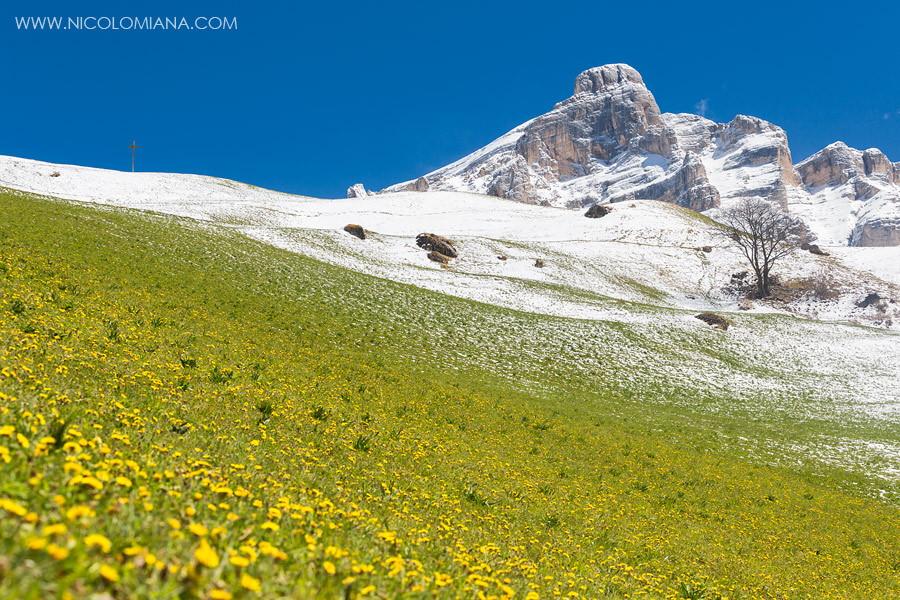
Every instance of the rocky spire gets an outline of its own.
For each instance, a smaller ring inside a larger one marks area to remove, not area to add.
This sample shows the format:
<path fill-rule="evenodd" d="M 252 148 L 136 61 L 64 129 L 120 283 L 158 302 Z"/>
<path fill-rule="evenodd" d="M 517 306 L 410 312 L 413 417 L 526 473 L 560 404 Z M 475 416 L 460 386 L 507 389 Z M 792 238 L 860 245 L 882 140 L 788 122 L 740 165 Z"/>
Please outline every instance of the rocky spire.
<path fill-rule="evenodd" d="M 539 166 L 555 175 L 556 179 L 563 181 L 592 172 L 595 161 L 608 161 L 628 149 L 640 149 L 667 157 L 672 157 L 673 144 L 654 98 L 644 84 L 639 72 L 626 65 L 616 64 L 599 67 L 585 71 L 576 78 L 574 96 L 556 105 L 552 111 L 534 120 L 525 130 L 516 146 L 516 152 L 525 158 L 526 163 Z"/>

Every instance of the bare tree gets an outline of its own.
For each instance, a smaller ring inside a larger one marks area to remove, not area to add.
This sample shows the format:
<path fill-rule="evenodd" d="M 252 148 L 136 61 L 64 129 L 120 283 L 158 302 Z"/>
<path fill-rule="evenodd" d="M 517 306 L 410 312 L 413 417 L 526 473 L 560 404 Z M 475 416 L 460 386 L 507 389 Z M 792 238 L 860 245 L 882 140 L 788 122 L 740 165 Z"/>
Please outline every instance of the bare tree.
<path fill-rule="evenodd" d="M 760 298 L 770 296 L 770 273 L 776 261 L 789 255 L 803 240 L 806 233 L 802 221 L 787 214 L 776 204 L 756 198 L 749 198 L 722 210 L 718 218 L 720 235 L 734 243 L 741 251 L 750 264 L 756 276 L 757 293 Z"/>

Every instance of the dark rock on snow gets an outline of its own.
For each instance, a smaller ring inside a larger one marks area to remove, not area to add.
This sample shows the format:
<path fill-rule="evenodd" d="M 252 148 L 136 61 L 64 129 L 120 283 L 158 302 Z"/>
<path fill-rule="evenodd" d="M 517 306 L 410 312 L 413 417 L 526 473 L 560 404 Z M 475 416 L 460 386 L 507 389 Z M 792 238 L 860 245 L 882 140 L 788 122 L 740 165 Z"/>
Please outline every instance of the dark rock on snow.
<path fill-rule="evenodd" d="M 583 216 L 590 218 L 600 218 L 609 214 L 612 210 L 609 206 L 605 205 L 597 204 L 592 205 Z"/>
<path fill-rule="evenodd" d="M 349 224 L 344 227 L 344 231 L 362 240 L 366 239 L 366 233 L 364 229 L 360 225 L 354 224 Z"/>
<path fill-rule="evenodd" d="M 728 320 L 713 313 L 706 312 L 697 314 L 695 318 L 699 319 L 711 326 L 717 327 L 722 330 L 727 330 L 732 323 Z"/>
<path fill-rule="evenodd" d="M 416 244 L 423 249 L 437 252 L 449 258 L 456 258 L 458 253 L 452 242 L 441 236 L 431 233 L 421 233 L 416 238 Z"/>
<path fill-rule="evenodd" d="M 856 303 L 856 306 L 860 308 L 866 308 L 879 302 L 882 298 L 876 293 L 870 293 L 861 301 Z"/>

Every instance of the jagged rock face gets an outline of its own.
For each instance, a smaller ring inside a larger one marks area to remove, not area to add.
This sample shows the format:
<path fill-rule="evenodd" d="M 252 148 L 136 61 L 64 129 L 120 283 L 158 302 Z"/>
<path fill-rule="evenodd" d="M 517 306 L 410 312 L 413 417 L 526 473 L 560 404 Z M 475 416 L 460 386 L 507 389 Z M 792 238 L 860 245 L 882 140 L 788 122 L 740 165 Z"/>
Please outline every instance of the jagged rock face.
<path fill-rule="evenodd" d="M 849 245 L 854 246 L 900 246 L 900 220 L 896 219 L 879 219 L 861 223 L 856 226 L 850 236 Z"/>
<path fill-rule="evenodd" d="M 863 163 L 864 171 L 866 176 L 879 176 L 895 184 L 900 184 L 900 169 L 900 165 L 894 165 L 880 150 L 874 149 L 869 149 L 863 152 Z"/>
<path fill-rule="evenodd" d="M 771 143 L 742 149 L 740 154 L 730 160 L 732 166 L 754 166 L 774 163 L 781 171 L 781 178 L 785 184 L 797 186 L 800 182 L 799 177 L 794 173 L 791 154 L 785 132 L 780 128 L 768 122 L 758 118 L 738 115 L 730 123 L 717 126 L 717 135 L 726 147 L 736 145 L 739 139 L 750 135 L 759 134 L 773 138 Z"/>
<path fill-rule="evenodd" d="M 613 202 L 632 200 L 644 200 L 649 199 L 674 203 L 700 212 L 719 206 L 720 200 L 718 192 L 708 181 L 705 168 L 698 155 L 691 152 L 686 152 L 680 165 L 665 177 L 620 196 L 609 196 L 608 201 Z"/>
<path fill-rule="evenodd" d="M 718 191 L 709 183 L 704 165 L 698 155 L 691 152 L 686 152 L 682 165 L 671 178 L 647 187 L 642 195 L 649 199 L 654 199 L 675 203 L 700 212 L 719 206 L 720 198 Z"/>
<path fill-rule="evenodd" d="M 828 185 L 842 185 L 860 177 L 871 178 L 887 183 L 900 184 L 898 165 L 892 164 L 882 152 L 876 149 L 861 151 L 851 148 L 840 142 L 835 142 L 796 166 L 797 172 L 805 185 L 813 188 Z"/>
<path fill-rule="evenodd" d="M 753 117 L 738 115 L 729 123 L 712 125 L 708 143 L 703 143 L 696 130 L 689 135 L 682 134 L 684 121 L 673 122 L 679 140 L 689 138 L 694 146 L 700 146 L 698 151 L 703 158 L 710 180 L 719 193 L 722 202 L 728 204 L 747 198 L 755 197 L 778 202 L 786 211 L 793 189 L 801 183 L 794 171 L 786 134 L 782 129 L 766 121 Z"/>
<path fill-rule="evenodd" d="M 551 112 L 532 121 L 517 142 L 515 151 L 530 165 L 538 165 L 562 181 L 590 173 L 595 160 L 608 161 L 637 144 L 646 151 L 668 157 L 672 155 L 673 146 L 655 100 L 636 71 L 626 65 L 608 65 L 583 72 L 576 78 L 574 95 L 556 106 Z"/>
<path fill-rule="evenodd" d="M 862 160 L 862 153 L 848 147 L 840 141 L 829 146 L 797 165 L 796 169 L 799 176 L 807 187 L 816 188 L 828 185 L 839 185 L 848 183 L 850 179 L 865 169 Z"/>
<path fill-rule="evenodd" d="M 652 199 L 674 203 L 715 216 L 715 208 L 752 197 L 773 201 L 802 218 L 822 244 L 898 245 L 896 226 L 900 226 L 900 163 L 893 163 L 878 150 L 857 151 L 837 143 L 794 167 L 786 133 L 776 125 L 755 117 L 740 115 L 721 125 L 697 115 L 662 113 L 637 70 L 617 63 L 584 71 L 575 79 L 574 94 L 547 113 L 520 126 L 465 158 L 416 180 L 391 187 L 390 191 L 454 190 L 483 193 L 529 203 L 575 208 L 638 199 Z M 855 202 L 866 202 L 865 211 L 849 206 Z"/>

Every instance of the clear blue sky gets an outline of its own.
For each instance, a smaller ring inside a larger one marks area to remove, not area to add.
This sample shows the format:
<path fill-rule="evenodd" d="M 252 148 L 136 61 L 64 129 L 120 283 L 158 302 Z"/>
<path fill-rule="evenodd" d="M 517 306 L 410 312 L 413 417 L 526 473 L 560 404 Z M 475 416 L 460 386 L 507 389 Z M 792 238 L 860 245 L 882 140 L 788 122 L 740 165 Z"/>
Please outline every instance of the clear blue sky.
<path fill-rule="evenodd" d="M 693 112 L 705 100 L 707 117 L 726 122 L 739 112 L 766 118 L 787 130 L 795 162 L 838 139 L 858 148 L 879 147 L 894 161 L 900 161 L 900 78 L 896 59 L 900 3 L 756 2 L 527 2 L 265 2 L 52 2 L 5 0 L 0 28 L 0 154 L 109 168 L 129 169 L 131 139 L 138 142 L 138 170 L 200 173 L 231 178 L 274 189 L 327 197 L 344 196 L 347 186 L 359 181 L 374 189 L 417 176 L 459 158 L 570 95 L 575 76 L 586 68 L 612 62 L 627 62 L 640 71 L 664 112 Z M 237 31 L 17 31 L 15 16 L 112 17 L 237 17 Z"/>

